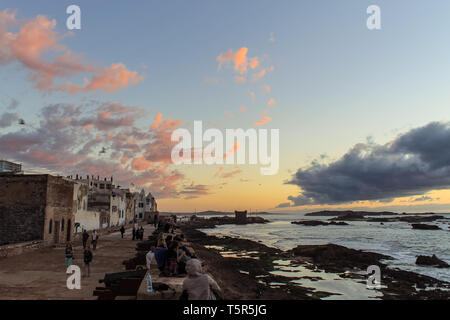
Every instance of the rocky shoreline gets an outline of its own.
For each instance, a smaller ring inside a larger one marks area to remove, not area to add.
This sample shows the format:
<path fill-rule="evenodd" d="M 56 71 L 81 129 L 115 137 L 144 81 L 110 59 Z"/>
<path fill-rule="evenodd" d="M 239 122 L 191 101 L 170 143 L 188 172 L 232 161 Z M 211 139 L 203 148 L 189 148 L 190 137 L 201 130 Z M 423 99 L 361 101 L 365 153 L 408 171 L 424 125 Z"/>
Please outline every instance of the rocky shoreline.
<path fill-rule="evenodd" d="M 225 299 L 316 299 L 337 297 L 335 291 L 328 292 L 319 288 L 314 288 L 314 283 L 320 284 L 324 277 L 330 274 L 338 276 L 339 280 L 352 279 L 351 285 L 365 286 L 367 277 L 367 266 L 376 265 L 380 267 L 382 288 L 375 291 L 380 299 L 391 300 L 418 299 L 450 299 L 450 283 L 412 272 L 396 269 L 391 269 L 383 262 L 392 258 L 384 255 L 356 250 L 333 244 L 321 245 L 302 245 L 290 250 L 284 251 L 250 240 L 231 237 L 219 237 L 205 234 L 197 229 L 202 228 L 210 228 L 216 225 L 230 222 L 216 217 L 215 220 L 207 222 L 208 218 L 186 223 L 181 226 L 183 232 L 192 245 L 196 253 L 205 263 L 207 269 L 223 288 Z M 308 281 L 309 285 L 303 285 L 293 280 L 291 274 L 295 274 L 302 281 Z M 302 272 L 290 273 L 282 270 L 302 270 Z M 262 220 L 255 219 L 261 223 L 266 223 Z"/>

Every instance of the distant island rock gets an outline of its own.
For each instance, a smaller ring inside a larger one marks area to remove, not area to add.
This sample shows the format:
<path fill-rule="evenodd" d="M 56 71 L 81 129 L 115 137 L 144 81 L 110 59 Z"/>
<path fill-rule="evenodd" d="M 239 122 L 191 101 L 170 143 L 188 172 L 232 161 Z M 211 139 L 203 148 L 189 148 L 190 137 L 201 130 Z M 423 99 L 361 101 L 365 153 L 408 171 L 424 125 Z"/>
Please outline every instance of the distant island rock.
<path fill-rule="evenodd" d="M 357 211 L 353 211 L 349 210 L 345 211 L 337 211 L 323 210 L 325 211 L 320 211 L 316 212 L 306 213 L 305 216 L 346 216 L 351 215 L 357 217 L 371 216 L 388 215 L 397 215 L 397 213 L 385 211 L 386 212 L 377 212 Z"/>
<path fill-rule="evenodd" d="M 235 213 L 233 212 L 227 212 L 221 211 L 207 210 L 209 211 L 191 212 L 160 212 L 160 215 L 165 216 L 175 215 L 178 216 L 188 216 L 192 215 L 201 216 L 210 216 L 214 215 L 219 216 L 233 215 L 234 217 Z M 267 215 L 272 214 L 274 213 L 266 212 L 250 212 L 247 214 L 252 216 L 261 215 Z"/>
<path fill-rule="evenodd" d="M 378 217 L 380 218 L 372 217 L 365 217 L 364 213 L 358 212 L 349 212 L 349 213 L 335 217 L 330 219 L 332 221 L 355 221 L 378 222 L 407 222 L 411 223 L 430 222 L 441 219 L 447 219 L 443 216 L 439 215 L 429 214 L 425 216 L 413 215 L 403 215 L 395 214 L 394 213 L 395 217 Z"/>
<path fill-rule="evenodd" d="M 336 225 L 348 225 L 348 223 L 344 222 L 334 222 L 336 221 L 327 222 L 315 220 L 307 220 L 303 221 L 292 221 L 291 224 L 295 224 L 309 226 L 319 226 Z"/>
<path fill-rule="evenodd" d="M 327 216 L 340 217 L 342 216 L 355 217 L 376 216 L 389 216 L 393 215 L 397 216 L 404 215 L 434 215 L 435 213 L 430 212 L 413 214 L 409 214 L 404 212 L 402 213 L 398 213 L 387 211 L 378 212 L 362 211 L 353 211 L 351 210 L 341 211 L 323 210 L 325 211 L 321 211 L 306 213 L 305 216 Z"/>
<path fill-rule="evenodd" d="M 413 223 L 412 226 L 413 229 L 426 230 L 441 230 L 441 228 L 440 227 L 435 225 L 421 224 L 417 224 Z"/>

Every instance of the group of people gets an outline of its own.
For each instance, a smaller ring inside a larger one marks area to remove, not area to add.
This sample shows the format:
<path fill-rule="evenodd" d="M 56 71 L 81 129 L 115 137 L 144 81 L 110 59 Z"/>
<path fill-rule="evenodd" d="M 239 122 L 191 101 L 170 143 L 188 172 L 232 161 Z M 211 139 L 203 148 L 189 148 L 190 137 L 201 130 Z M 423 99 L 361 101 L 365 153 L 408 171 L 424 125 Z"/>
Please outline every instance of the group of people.
<path fill-rule="evenodd" d="M 96 250 L 97 244 L 99 237 L 97 230 L 93 230 L 92 234 L 92 238 L 91 243 L 93 250 Z M 87 243 L 88 242 L 89 236 L 88 232 L 85 230 L 84 229 L 82 235 L 82 239 L 83 249 L 85 249 L 87 247 L 89 247 Z"/>
<path fill-rule="evenodd" d="M 141 226 L 140 228 L 136 228 L 135 225 L 132 230 L 132 240 L 140 240 L 142 241 L 144 237 L 144 228 Z"/>
<path fill-rule="evenodd" d="M 83 259 L 86 277 L 90 277 L 90 266 L 92 262 L 93 258 L 93 254 L 88 243 L 89 235 L 87 231 L 83 229 L 82 235 L 83 255 Z M 66 267 L 71 266 L 75 258 L 73 246 L 72 246 L 71 242 L 67 242 L 65 250 L 65 261 Z M 92 233 L 92 238 L 91 243 L 93 250 L 96 250 L 98 238 L 99 238 L 98 232 L 95 229 Z"/>
<path fill-rule="evenodd" d="M 186 275 L 186 270 L 185 268 L 186 264 L 190 259 L 195 258 L 193 254 L 184 246 L 180 244 L 183 239 L 179 236 L 173 236 L 169 235 L 166 239 L 163 238 L 159 239 L 157 246 L 149 252 L 151 258 L 152 252 L 162 276 L 169 276 Z"/>
<path fill-rule="evenodd" d="M 147 267 L 150 271 L 151 264 L 155 259 L 158 268 L 162 277 L 179 276 L 187 276 L 183 283 L 183 292 L 180 299 L 187 300 L 214 300 L 221 297 L 221 292 L 220 288 L 214 279 L 202 271 L 202 264 L 188 248 L 182 244 L 184 240 L 184 235 L 173 235 L 176 226 L 174 217 L 167 220 L 160 220 L 158 223 L 158 240 L 156 246 L 151 246 L 146 256 L 146 261 Z M 173 233 L 168 235 L 166 233 Z"/>
<path fill-rule="evenodd" d="M 176 225 L 176 217 L 172 217 L 169 219 L 158 219 L 158 222 L 155 227 L 156 228 L 158 232 L 169 233 L 174 233 L 174 232 Z"/>
<path fill-rule="evenodd" d="M 90 265 L 93 259 L 93 255 L 90 249 L 89 245 L 85 244 L 83 246 L 84 253 L 83 251 L 83 257 L 85 272 L 86 276 L 89 277 L 90 275 Z M 70 267 L 72 264 L 75 257 L 74 254 L 74 250 L 72 245 L 70 241 L 66 244 L 65 253 L 65 259 L 66 267 Z"/>

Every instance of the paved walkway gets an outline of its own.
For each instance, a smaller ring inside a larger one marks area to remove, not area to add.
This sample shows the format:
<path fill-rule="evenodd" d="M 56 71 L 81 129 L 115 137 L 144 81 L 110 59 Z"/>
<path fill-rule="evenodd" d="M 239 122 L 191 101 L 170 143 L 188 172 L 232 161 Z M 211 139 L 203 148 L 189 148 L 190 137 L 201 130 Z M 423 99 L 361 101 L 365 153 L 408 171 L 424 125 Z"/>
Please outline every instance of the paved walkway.
<path fill-rule="evenodd" d="M 67 276 L 65 262 L 65 248 L 45 248 L 21 255 L 0 259 L 0 299 L 98 299 L 92 295 L 95 287 L 104 285 L 98 283 L 98 279 L 103 279 L 105 273 L 126 271 L 121 261 L 135 257 L 136 241 L 131 241 L 131 229 L 127 229 L 123 239 L 119 232 L 99 236 L 97 248 L 93 253 L 94 257 L 91 266 L 91 274 L 90 278 L 84 277 L 83 251 L 81 241 L 74 244 L 75 259 L 73 263 L 82 269 L 81 290 L 71 290 L 66 287 Z M 152 225 L 145 225 L 144 240 L 154 229 Z"/>

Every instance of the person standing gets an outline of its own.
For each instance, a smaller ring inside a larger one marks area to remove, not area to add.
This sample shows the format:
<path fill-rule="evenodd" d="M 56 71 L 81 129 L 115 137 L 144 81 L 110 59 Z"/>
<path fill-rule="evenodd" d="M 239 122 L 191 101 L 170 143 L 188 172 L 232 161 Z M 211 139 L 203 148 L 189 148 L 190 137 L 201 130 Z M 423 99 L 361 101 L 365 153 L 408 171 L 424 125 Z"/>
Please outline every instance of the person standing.
<path fill-rule="evenodd" d="M 155 251 L 155 247 L 153 244 L 150 248 L 150 249 L 146 255 L 146 261 L 147 269 L 150 270 L 151 264 L 155 256 L 154 251 Z"/>
<path fill-rule="evenodd" d="M 92 262 L 93 256 L 92 251 L 91 253 L 90 249 L 88 245 L 85 249 L 84 254 L 84 258 L 85 270 L 88 278 L 90 275 L 90 263 Z"/>
<path fill-rule="evenodd" d="M 85 229 L 83 231 L 82 237 L 83 249 L 87 248 L 86 247 L 89 236 L 89 235 Z"/>
<path fill-rule="evenodd" d="M 140 240 L 142 241 L 144 237 L 144 229 L 141 225 L 140 232 Z"/>
<path fill-rule="evenodd" d="M 95 230 L 94 229 L 92 236 L 92 242 L 93 250 L 97 250 L 96 249 L 98 238 L 98 232 Z"/>
<path fill-rule="evenodd" d="M 66 267 L 68 267 L 72 265 L 73 255 L 73 250 L 72 246 L 70 242 L 69 241 L 66 245 L 65 254 L 65 259 Z"/>
<path fill-rule="evenodd" d="M 153 221 L 155 229 L 156 229 L 158 225 L 159 215 L 158 213 L 155 213 L 154 217 L 154 221 Z"/>
<path fill-rule="evenodd" d="M 135 240 L 136 236 L 136 229 L 133 225 L 132 234 L 132 240 Z"/>
<path fill-rule="evenodd" d="M 123 225 L 122 226 L 120 229 L 121 234 L 121 238 L 123 239 L 125 231 L 125 229 Z"/>

